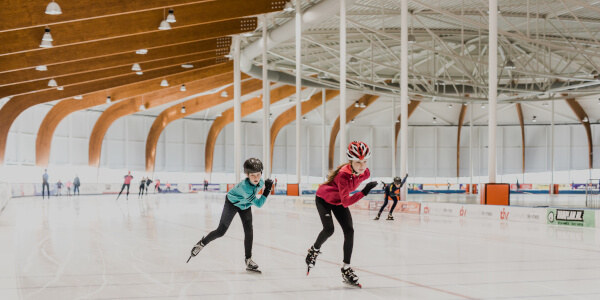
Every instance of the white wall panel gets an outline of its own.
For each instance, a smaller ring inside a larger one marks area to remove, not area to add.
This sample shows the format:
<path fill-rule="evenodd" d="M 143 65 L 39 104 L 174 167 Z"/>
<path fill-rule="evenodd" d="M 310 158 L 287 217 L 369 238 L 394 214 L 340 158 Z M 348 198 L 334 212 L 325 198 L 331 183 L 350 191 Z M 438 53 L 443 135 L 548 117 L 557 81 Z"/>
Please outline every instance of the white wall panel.
<path fill-rule="evenodd" d="M 178 120 L 169 124 L 166 128 L 166 135 L 167 143 L 183 143 L 183 122 L 182 120 Z"/>

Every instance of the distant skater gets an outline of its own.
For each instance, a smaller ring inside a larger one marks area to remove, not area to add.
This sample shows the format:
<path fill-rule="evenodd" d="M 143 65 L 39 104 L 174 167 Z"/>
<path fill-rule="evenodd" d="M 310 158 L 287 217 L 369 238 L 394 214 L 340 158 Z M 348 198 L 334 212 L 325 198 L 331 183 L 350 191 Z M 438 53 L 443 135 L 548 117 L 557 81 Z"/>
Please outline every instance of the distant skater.
<path fill-rule="evenodd" d="M 388 203 L 388 198 L 393 200 L 393 204 L 388 215 L 387 220 L 394 220 L 393 216 L 393 212 L 399 200 L 396 192 L 400 190 L 406 180 L 406 176 L 404 181 L 399 177 L 395 177 L 392 184 L 386 185 L 384 182 L 384 202 L 377 215 L 374 220 L 379 220 L 382 213 Z"/>
<path fill-rule="evenodd" d="M 47 171 L 45 168 L 42 178 L 43 181 L 42 186 L 42 196 L 44 200 L 44 193 L 47 189 L 48 199 L 50 196 L 49 181 L 49 174 L 48 176 Z"/>
<path fill-rule="evenodd" d="M 138 194 L 138 200 L 141 197 L 143 197 L 145 188 L 146 186 L 146 179 L 144 176 L 140 182 Z"/>
<path fill-rule="evenodd" d="M 80 193 L 79 188 L 81 184 L 78 176 L 77 174 L 73 182 L 74 190 L 73 189 L 73 194 L 74 196 L 76 192 L 78 196 Z"/>
<path fill-rule="evenodd" d="M 126 198 L 127 201 L 128 199 L 129 192 L 131 180 L 133 179 L 133 175 L 132 177 L 131 172 L 130 170 L 127 175 L 124 176 L 124 182 L 116 200 L 118 200 L 118 199 L 125 188 L 126 187 L 127 187 Z"/>
<path fill-rule="evenodd" d="M 61 190 L 63 186 L 63 184 L 60 179 L 59 179 L 56 185 L 57 187 L 57 196 L 61 196 Z"/>

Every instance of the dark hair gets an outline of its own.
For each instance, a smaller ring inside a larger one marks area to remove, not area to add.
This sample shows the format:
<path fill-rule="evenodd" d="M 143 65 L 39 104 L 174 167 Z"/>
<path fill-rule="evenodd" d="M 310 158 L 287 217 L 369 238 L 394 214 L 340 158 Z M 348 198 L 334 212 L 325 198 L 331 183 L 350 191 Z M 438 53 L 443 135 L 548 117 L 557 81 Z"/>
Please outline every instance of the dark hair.
<path fill-rule="evenodd" d="M 345 163 L 347 164 L 343 164 L 339 166 L 338 167 L 338 168 L 328 175 L 326 182 L 322 183 L 324 184 L 327 184 L 331 183 L 338 174 L 341 168 L 349 164 L 350 163 Z"/>

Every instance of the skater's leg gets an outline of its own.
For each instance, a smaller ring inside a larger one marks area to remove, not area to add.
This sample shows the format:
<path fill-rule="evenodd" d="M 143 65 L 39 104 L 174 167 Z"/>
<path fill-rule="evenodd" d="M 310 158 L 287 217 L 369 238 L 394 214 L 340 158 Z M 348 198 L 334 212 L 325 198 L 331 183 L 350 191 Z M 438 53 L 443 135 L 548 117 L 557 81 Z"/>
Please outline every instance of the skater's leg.
<path fill-rule="evenodd" d="M 316 205 L 323 227 L 322 231 L 319 234 L 314 244 L 314 248 L 320 249 L 322 245 L 329 237 L 333 235 L 334 231 L 334 226 L 331 214 L 332 205 L 328 203 L 323 199 L 317 196 L 315 201 Z"/>
<path fill-rule="evenodd" d="M 249 209 L 239 211 L 239 213 L 242 223 L 244 231 L 245 237 L 244 241 L 245 251 L 245 258 L 247 259 L 252 257 L 253 234 L 253 228 L 252 215 L 251 208 L 247 208 Z"/>
<path fill-rule="evenodd" d="M 393 200 L 393 204 L 390 210 L 390 214 L 392 214 L 398 202 L 398 200 L 394 199 Z"/>
<path fill-rule="evenodd" d="M 343 231 L 344 235 L 344 244 L 343 248 L 344 252 L 344 264 L 350 264 L 351 257 L 353 248 L 353 242 L 354 234 L 353 223 L 351 214 L 350 209 L 342 206 L 334 206 L 332 211 L 339 223 Z"/>
<path fill-rule="evenodd" d="M 384 201 L 384 202 L 381 208 L 380 209 L 378 214 L 381 215 L 381 214 L 387 205 L 388 203 L 388 199 L 387 194 Z"/>
<path fill-rule="evenodd" d="M 119 193 L 117 198 L 119 198 L 124 189 L 126 185 L 124 183 Z"/>
<path fill-rule="evenodd" d="M 128 197 L 129 194 L 130 184 L 125 185 L 127 186 L 127 192 L 126 196 Z"/>
<path fill-rule="evenodd" d="M 223 236 L 228 229 L 235 215 L 239 209 L 233 205 L 230 201 L 226 199 L 225 202 L 224 207 L 219 224 L 218 228 L 210 233 L 203 239 L 202 244 L 206 245 L 212 241 Z"/>

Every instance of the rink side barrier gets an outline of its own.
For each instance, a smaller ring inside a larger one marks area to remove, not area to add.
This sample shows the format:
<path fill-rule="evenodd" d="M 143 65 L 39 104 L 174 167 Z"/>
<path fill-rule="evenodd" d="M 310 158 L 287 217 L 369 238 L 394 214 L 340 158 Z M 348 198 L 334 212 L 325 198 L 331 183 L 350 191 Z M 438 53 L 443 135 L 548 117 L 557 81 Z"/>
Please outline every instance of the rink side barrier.
<path fill-rule="evenodd" d="M 0 213 L 3 211 L 6 206 L 8 202 L 12 197 L 12 188 L 10 184 L 2 183 L 0 183 Z"/>
<path fill-rule="evenodd" d="M 510 185 L 503 183 L 488 183 L 486 184 L 481 184 L 480 195 L 480 204 L 485 205 L 499 205 L 510 206 Z"/>

